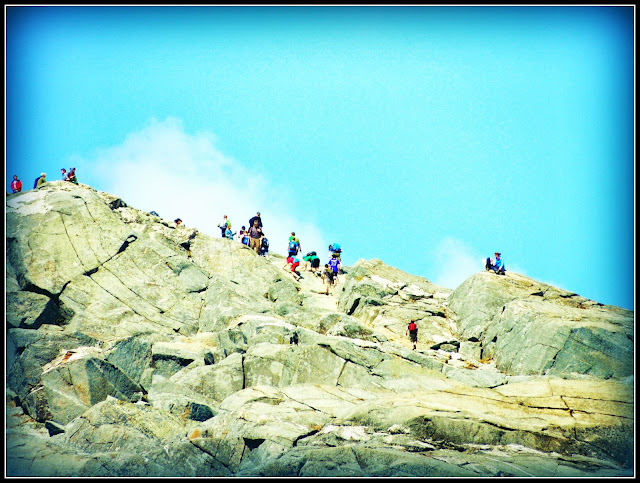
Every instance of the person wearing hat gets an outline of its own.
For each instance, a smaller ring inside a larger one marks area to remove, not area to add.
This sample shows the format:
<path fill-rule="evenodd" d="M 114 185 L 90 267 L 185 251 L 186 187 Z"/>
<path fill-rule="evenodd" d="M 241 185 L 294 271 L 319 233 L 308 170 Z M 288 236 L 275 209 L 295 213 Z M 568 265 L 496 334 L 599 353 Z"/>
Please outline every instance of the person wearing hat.
<path fill-rule="evenodd" d="M 498 274 L 505 275 L 505 271 L 504 262 L 502 258 L 500 252 L 495 252 L 495 263 L 490 257 L 486 259 L 485 268 L 487 271 L 492 270 Z"/>
<path fill-rule="evenodd" d="M 37 188 L 41 187 L 45 182 L 46 184 L 46 173 L 41 173 L 40 179 L 39 177 L 36 184 L 36 188 Z"/>

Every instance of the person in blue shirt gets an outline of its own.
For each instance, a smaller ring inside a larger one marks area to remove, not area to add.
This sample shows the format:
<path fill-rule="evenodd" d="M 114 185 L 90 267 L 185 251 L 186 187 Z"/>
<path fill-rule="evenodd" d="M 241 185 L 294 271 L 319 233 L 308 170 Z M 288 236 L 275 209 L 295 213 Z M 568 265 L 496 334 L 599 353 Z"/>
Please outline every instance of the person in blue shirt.
<path fill-rule="evenodd" d="M 498 274 L 505 275 L 505 268 L 503 259 L 501 257 L 501 252 L 495 252 L 495 262 L 490 258 L 486 258 L 485 268 L 487 271 L 492 270 Z"/>

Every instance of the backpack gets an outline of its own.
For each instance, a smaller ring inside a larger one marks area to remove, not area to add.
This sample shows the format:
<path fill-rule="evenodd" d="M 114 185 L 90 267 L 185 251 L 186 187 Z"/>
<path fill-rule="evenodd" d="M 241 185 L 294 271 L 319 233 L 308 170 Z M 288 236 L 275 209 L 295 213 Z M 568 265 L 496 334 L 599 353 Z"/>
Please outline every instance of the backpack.
<path fill-rule="evenodd" d="M 35 189 L 37 186 L 38 181 L 40 178 L 40 176 L 39 176 L 35 179 L 33 188 Z"/>
<path fill-rule="evenodd" d="M 331 251 L 337 253 L 341 253 L 341 248 L 339 244 L 336 244 L 334 243 L 331 248 Z"/>
<path fill-rule="evenodd" d="M 308 257 L 316 256 L 318 254 L 314 251 L 308 253 L 307 252 L 306 257 Z"/>
<path fill-rule="evenodd" d="M 269 243 L 267 238 L 263 238 L 261 244 L 262 248 L 267 248 L 269 247 Z"/>
<path fill-rule="evenodd" d="M 288 249 L 290 254 L 297 254 L 298 250 L 298 243 L 292 240 L 292 241 L 289 242 L 289 247 Z"/>
<path fill-rule="evenodd" d="M 411 332 L 417 331 L 417 324 L 416 326 L 415 322 L 411 322 L 408 327 L 408 330 Z"/>

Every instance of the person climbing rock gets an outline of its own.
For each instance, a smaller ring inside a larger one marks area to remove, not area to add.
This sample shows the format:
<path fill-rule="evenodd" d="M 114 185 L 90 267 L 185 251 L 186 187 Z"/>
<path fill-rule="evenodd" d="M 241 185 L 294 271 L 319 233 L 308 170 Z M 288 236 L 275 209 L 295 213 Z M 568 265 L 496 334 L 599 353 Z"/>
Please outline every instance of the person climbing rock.
<path fill-rule="evenodd" d="M 321 277 L 326 290 L 325 291 L 326 295 L 330 295 L 330 289 L 334 283 L 333 278 L 333 272 L 331 268 L 330 268 L 328 264 L 325 264 L 321 274 Z"/>
<path fill-rule="evenodd" d="M 300 264 L 299 258 L 290 256 L 286 260 L 286 262 L 282 269 L 286 269 L 289 265 L 292 274 L 297 281 L 301 280 L 301 275 L 297 272 L 297 268 Z"/>
<path fill-rule="evenodd" d="M 298 242 L 294 232 L 292 232 L 292 236 L 290 238 L 289 236 L 288 245 L 288 256 L 294 256 L 298 254 L 300 250 L 300 246 Z"/>
<path fill-rule="evenodd" d="M 410 340 L 412 342 L 413 346 L 413 350 L 416 350 L 417 338 L 418 330 L 417 325 L 415 322 L 415 320 L 411 320 L 405 332 L 405 335 L 409 334 Z"/>
<path fill-rule="evenodd" d="M 313 251 L 306 254 L 303 258 L 305 263 L 304 270 L 307 271 L 307 270 L 320 275 L 320 260 L 315 251 Z"/>
<path fill-rule="evenodd" d="M 341 258 L 342 249 L 340 245 L 336 243 L 331 243 L 333 244 L 330 244 L 328 249 L 329 251 L 329 258 L 330 260 L 333 256 L 335 253 L 339 261 Z"/>
<path fill-rule="evenodd" d="M 337 253 L 334 252 L 331 259 L 329 260 L 328 264 L 331 269 L 333 273 L 333 281 L 334 285 L 337 285 L 338 281 L 338 275 L 341 263 Z"/>

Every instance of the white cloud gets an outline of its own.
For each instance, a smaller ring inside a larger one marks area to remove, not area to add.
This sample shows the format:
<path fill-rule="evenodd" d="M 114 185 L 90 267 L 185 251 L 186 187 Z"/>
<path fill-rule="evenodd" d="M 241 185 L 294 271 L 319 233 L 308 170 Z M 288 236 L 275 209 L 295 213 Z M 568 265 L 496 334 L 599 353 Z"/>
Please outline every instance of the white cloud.
<path fill-rule="evenodd" d="M 221 236 L 217 226 L 224 214 L 228 215 L 233 231 L 237 230 L 259 211 L 262 217 L 265 233 L 269 239 L 272 252 L 284 254 L 290 232 L 295 231 L 305 251 L 316 250 L 320 256 L 328 245 L 320 229 L 303 219 L 304 214 L 294 212 L 294 194 L 284 187 L 274 185 L 262 174 L 248 169 L 240 162 L 220 152 L 215 146 L 215 137 L 212 133 L 200 132 L 192 135 L 185 132 L 181 121 L 175 118 L 168 118 L 163 121 L 152 120 L 144 128 L 128 135 L 121 145 L 100 150 L 93 161 L 87 162 L 93 178 L 100 181 L 98 189 L 120 196 L 128 205 L 144 211 L 155 211 L 168 221 L 180 217 L 186 225 L 212 236 Z"/>
<path fill-rule="evenodd" d="M 447 237 L 438 244 L 434 253 L 434 257 L 436 260 L 435 266 L 439 267 L 440 271 L 434 278 L 434 283 L 441 286 L 454 289 L 469 277 L 475 273 L 484 270 L 484 266 L 486 257 L 475 254 L 472 249 L 463 242 L 457 239 L 451 237 Z"/>

